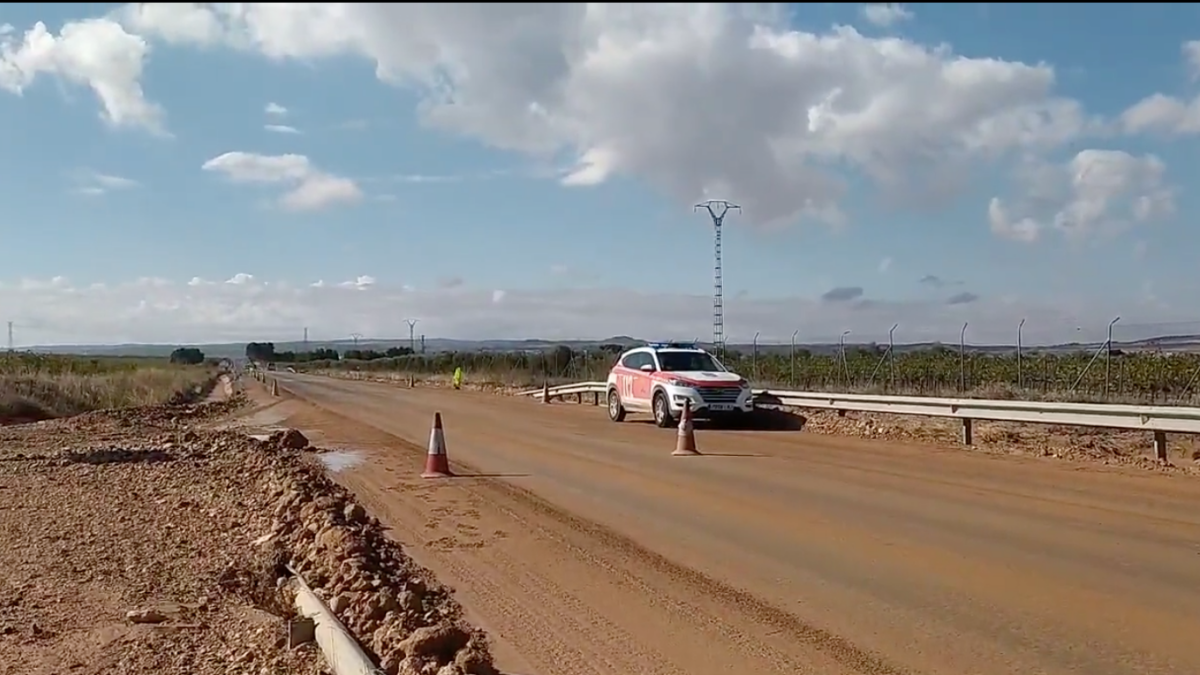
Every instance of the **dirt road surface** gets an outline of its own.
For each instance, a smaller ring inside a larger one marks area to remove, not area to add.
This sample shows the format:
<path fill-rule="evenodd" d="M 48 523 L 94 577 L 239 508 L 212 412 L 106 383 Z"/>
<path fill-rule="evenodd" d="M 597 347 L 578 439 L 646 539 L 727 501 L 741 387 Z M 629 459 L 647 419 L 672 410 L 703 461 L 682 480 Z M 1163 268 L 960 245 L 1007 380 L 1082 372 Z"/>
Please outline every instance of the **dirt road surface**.
<path fill-rule="evenodd" d="M 322 443 L 361 451 L 366 461 L 337 475 L 441 579 L 457 588 L 459 599 L 492 636 L 499 666 L 520 675 L 808 674 L 1053 675 L 1192 675 L 1200 670 L 1200 485 L 1195 478 L 939 448 L 817 436 L 800 432 L 700 431 L 701 457 L 670 457 L 675 433 L 643 423 L 612 424 L 600 407 L 554 404 L 449 390 L 408 390 L 386 385 L 279 373 L 286 397 L 274 411 Z M 434 410 L 443 413 L 452 465 L 481 476 L 432 481 L 417 479 Z"/>

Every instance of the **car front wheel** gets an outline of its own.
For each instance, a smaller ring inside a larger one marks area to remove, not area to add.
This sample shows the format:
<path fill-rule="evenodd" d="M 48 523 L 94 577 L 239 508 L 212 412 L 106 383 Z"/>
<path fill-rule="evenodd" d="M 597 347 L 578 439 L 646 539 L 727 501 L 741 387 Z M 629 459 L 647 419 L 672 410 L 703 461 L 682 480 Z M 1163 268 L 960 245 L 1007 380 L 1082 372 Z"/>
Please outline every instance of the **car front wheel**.
<path fill-rule="evenodd" d="M 610 420 L 614 422 L 623 422 L 626 416 L 626 411 L 621 403 L 619 395 L 616 389 L 609 389 L 607 399 L 607 404 Z"/>
<path fill-rule="evenodd" d="M 666 395 L 660 391 L 655 394 L 653 401 L 653 412 L 656 425 L 662 428 L 667 428 L 673 426 L 675 422 L 672 415 Z"/>

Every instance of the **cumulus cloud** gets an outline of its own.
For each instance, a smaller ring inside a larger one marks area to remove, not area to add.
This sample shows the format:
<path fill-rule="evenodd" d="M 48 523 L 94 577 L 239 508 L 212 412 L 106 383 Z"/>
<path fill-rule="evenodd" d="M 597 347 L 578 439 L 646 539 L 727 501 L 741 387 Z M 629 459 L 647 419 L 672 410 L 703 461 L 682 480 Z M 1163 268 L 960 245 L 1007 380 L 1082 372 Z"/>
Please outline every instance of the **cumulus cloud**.
<path fill-rule="evenodd" d="M 1194 135 L 1200 132 L 1200 96 L 1188 100 L 1160 93 L 1154 93 L 1139 101 L 1127 109 L 1118 117 L 1117 124 L 1120 130 L 1128 134 L 1182 135 Z M 1182 49 L 1185 64 L 1193 81 L 1200 78 L 1200 41 L 1188 41 L 1183 44 Z"/>
<path fill-rule="evenodd" d="M 471 338 L 601 339 L 615 335 L 691 339 L 710 330 L 711 298 L 706 295 L 643 293 L 621 289 L 491 290 L 465 286 L 421 288 L 385 285 L 366 274 L 344 281 L 283 283 L 243 272 L 221 279 L 192 278 L 185 282 L 148 278 L 106 285 L 72 281 L 62 277 L 43 280 L 27 279 L 0 284 L 0 304 L 16 325 L 20 344 L 65 344 L 139 342 L 177 343 L 282 339 L 307 326 L 313 339 L 356 332 L 377 336 L 408 336 L 404 316 L 421 316 L 422 331 L 429 336 Z M 974 343 L 1012 341 L 1018 321 L 1026 317 L 1025 334 L 1028 344 L 1077 338 L 1076 326 L 1084 327 L 1082 339 L 1103 338 L 1105 324 L 1118 313 L 1128 322 L 1183 319 L 1164 304 L 1140 309 L 1152 313 L 1136 317 L 1134 303 L 1102 305 L 1065 298 L 1018 303 L 1010 299 L 977 298 L 967 303 L 963 294 L 952 307 L 944 297 L 896 301 L 825 302 L 819 298 L 790 297 L 766 299 L 746 297 L 726 302 L 727 331 L 732 341 L 749 341 L 757 331 L 762 342 L 787 342 L 794 330 L 804 342 L 835 342 L 843 330 L 851 330 L 853 342 L 885 341 L 891 325 L 898 322 L 897 341 L 956 341 L 963 321 L 970 321 L 969 339 Z"/>
<path fill-rule="evenodd" d="M 272 156 L 236 151 L 225 153 L 207 161 L 202 166 L 203 170 L 220 173 L 235 182 L 244 183 L 277 184 L 291 187 L 278 201 L 280 206 L 291 211 L 316 211 L 336 205 L 358 203 L 364 196 L 354 180 L 337 176 L 318 170 L 305 155 L 289 154 Z"/>
<path fill-rule="evenodd" d="M 0 33 L 0 88 L 20 95 L 41 76 L 55 76 L 65 81 L 90 88 L 99 100 L 103 120 L 114 127 L 141 127 L 158 134 L 165 134 L 164 113 L 160 107 L 146 99 L 140 82 L 150 49 L 143 37 L 128 32 L 118 23 L 103 19 L 89 19 L 67 23 L 56 36 L 40 21 L 19 38 L 12 32 Z"/>
<path fill-rule="evenodd" d="M 871 3 L 863 6 L 860 10 L 862 17 L 872 24 L 881 27 L 888 27 L 900 22 L 911 20 L 915 15 L 901 3 Z"/>
<path fill-rule="evenodd" d="M 1117 150 L 1083 150 L 1065 165 L 1055 165 L 1031 158 L 1017 169 L 1017 184 L 1020 192 L 1012 203 L 997 197 L 992 199 L 987 210 L 992 231 L 1002 237 L 1024 242 L 1035 242 L 1047 228 L 1054 228 L 1069 237 L 1077 239 L 1100 233 L 1118 231 L 1132 224 L 1150 222 L 1175 213 L 1175 188 L 1166 181 L 1166 165 L 1154 155 L 1137 156 Z"/>
<path fill-rule="evenodd" d="M 300 134 L 301 131 L 295 127 L 289 125 L 275 124 L 268 124 L 263 126 L 265 130 L 273 133 L 288 134 Z"/>
<path fill-rule="evenodd" d="M 863 176 L 894 206 L 928 208 L 958 194 L 976 166 L 1018 153 L 1051 151 L 1103 127 L 1074 101 L 1058 94 L 1052 66 L 956 54 L 946 45 L 929 46 L 899 37 L 871 38 L 846 25 L 815 33 L 791 28 L 781 7 L 736 4 L 542 4 L 146 3 L 125 6 L 103 19 L 67 24 L 64 37 L 82 31 L 113 36 L 111 47 L 84 61 L 4 56 L 0 79 L 16 90 L 36 72 L 52 72 L 71 79 L 114 70 L 121 78 L 92 79 L 112 119 L 150 120 L 138 83 L 149 42 L 240 50 L 277 60 L 352 57 L 371 62 L 380 81 L 421 92 L 420 117 L 426 124 L 539 158 L 575 157 L 561 180 L 569 185 L 593 185 L 623 174 L 641 179 L 683 204 L 704 196 L 736 199 L 746 207 L 747 223 L 772 223 L 799 219 L 840 224 L 844 193 Z M 890 3 L 863 9 L 877 24 L 903 19 L 908 10 Z M 39 37 L 18 53 L 41 54 Z M 721 105 L 710 104 L 715 91 L 722 92 Z"/>
<path fill-rule="evenodd" d="M 276 117 L 285 117 L 289 112 L 287 108 L 279 104 L 272 102 L 265 104 L 264 113 L 269 116 Z"/>

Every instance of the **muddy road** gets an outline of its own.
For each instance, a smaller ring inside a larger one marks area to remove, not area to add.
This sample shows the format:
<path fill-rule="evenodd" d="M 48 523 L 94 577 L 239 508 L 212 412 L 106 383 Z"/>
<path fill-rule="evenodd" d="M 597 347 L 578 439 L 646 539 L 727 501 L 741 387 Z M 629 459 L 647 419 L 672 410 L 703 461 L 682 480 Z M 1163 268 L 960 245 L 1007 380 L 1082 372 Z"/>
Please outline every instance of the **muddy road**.
<path fill-rule="evenodd" d="M 352 447 L 364 461 L 337 474 L 423 563 L 458 590 L 458 598 L 493 637 L 500 666 L 521 675 L 755 673 L 988 675 L 1029 674 L 1147 675 L 1200 673 L 1200 484 L 1193 478 L 1019 457 L 990 456 L 954 449 L 819 436 L 795 431 L 699 431 L 701 457 L 671 457 L 675 433 L 642 422 L 610 423 L 602 407 L 553 404 L 461 391 L 418 389 L 280 373 L 284 396 L 274 413 L 328 445 Z M 435 481 L 417 479 L 434 410 L 442 412 L 452 466 L 477 476 Z"/>

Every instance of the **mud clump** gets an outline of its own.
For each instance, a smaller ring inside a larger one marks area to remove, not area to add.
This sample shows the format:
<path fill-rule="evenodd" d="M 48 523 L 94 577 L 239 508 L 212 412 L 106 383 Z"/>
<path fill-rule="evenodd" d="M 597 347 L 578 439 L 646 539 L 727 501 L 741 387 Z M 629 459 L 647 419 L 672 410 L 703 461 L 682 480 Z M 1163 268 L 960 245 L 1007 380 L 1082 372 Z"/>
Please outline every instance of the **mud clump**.
<path fill-rule="evenodd" d="M 462 621 L 462 609 L 452 597 L 452 591 L 433 580 L 430 574 L 406 556 L 399 545 L 387 538 L 379 521 L 369 515 L 349 494 L 313 467 L 307 465 L 273 481 L 269 487 L 274 504 L 272 542 L 290 556 L 291 564 L 325 600 L 333 612 L 379 659 L 380 667 L 390 675 L 496 675 L 485 635 Z"/>
<path fill-rule="evenodd" d="M 270 445 L 276 448 L 286 450 L 303 450 L 309 446 L 309 441 L 303 433 L 295 429 L 287 429 L 274 432 L 269 436 L 266 442 Z"/>

